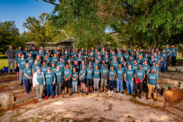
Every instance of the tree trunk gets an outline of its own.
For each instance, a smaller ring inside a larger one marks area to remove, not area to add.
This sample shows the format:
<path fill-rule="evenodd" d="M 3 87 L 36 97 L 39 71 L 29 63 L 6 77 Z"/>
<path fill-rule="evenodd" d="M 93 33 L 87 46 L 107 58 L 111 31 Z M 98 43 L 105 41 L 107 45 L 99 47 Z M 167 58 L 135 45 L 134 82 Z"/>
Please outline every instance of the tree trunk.
<path fill-rule="evenodd" d="M 101 39 L 100 42 L 100 48 L 101 50 L 103 46 L 105 49 L 104 40 L 104 39 Z"/>
<path fill-rule="evenodd" d="M 182 50 L 181 54 L 182 52 L 182 59 L 183 57 L 183 47 Z"/>

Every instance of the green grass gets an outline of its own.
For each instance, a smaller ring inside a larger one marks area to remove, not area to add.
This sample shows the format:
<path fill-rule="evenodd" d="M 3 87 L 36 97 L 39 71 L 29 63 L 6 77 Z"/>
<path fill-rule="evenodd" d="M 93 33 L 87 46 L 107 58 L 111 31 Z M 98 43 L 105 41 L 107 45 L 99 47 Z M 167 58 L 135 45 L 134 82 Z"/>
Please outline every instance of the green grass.
<path fill-rule="evenodd" d="M 3 67 L 8 67 L 8 60 L 6 56 L 4 55 L 0 55 L 0 69 L 3 69 Z"/>

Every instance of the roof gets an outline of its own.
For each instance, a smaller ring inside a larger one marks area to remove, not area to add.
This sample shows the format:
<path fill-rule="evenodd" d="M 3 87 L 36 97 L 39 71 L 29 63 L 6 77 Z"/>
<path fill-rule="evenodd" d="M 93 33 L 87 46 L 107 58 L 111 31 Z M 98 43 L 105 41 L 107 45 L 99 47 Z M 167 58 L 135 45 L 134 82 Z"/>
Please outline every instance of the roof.
<path fill-rule="evenodd" d="M 75 40 L 72 38 L 69 39 L 57 42 L 46 42 L 43 44 L 57 44 L 67 42 L 73 43 L 72 42 Z M 27 44 L 37 44 L 33 41 L 29 41 L 31 42 L 24 43 Z"/>

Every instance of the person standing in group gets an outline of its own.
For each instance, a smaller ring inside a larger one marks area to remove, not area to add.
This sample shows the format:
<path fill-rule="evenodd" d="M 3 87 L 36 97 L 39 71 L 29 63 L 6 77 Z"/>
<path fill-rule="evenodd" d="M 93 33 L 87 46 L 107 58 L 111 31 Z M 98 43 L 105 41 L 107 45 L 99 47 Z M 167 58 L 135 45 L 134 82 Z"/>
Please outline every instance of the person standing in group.
<path fill-rule="evenodd" d="M 8 73 L 10 73 L 10 68 L 12 63 L 12 72 L 14 72 L 15 64 L 15 52 L 12 48 L 12 45 L 9 45 L 9 49 L 5 51 L 7 52 L 5 54 L 8 58 Z"/>
<path fill-rule="evenodd" d="M 23 80 L 24 79 L 26 93 L 29 94 L 30 83 L 31 81 L 30 80 L 32 79 L 31 68 L 29 68 L 29 63 L 26 63 L 25 66 L 26 67 L 23 72 L 24 72 Z"/>
<path fill-rule="evenodd" d="M 123 81 L 124 69 L 123 69 L 121 64 L 120 63 L 117 69 L 117 94 L 119 91 L 120 88 L 120 92 L 123 93 Z"/>
<path fill-rule="evenodd" d="M 136 70 L 134 75 L 135 77 L 135 99 L 137 95 L 137 90 L 139 86 L 139 98 L 141 99 L 142 85 L 145 78 L 145 71 L 143 70 L 141 65 L 139 65 L 138 68 L 138 70 Z"/>
<path fill-rule="evenodd" d="M 142 68 L 145 72 L 145 77 L 143 87 L 147 89 L 147 75 L 149 74 L 150 70 L 150 66 L 148 64 L 148 60 L 145 59 L 144 61 L 144 65 L 142 65 Z"/>
<path fill-rule="evenodd" d="M 174 47 L 176 46 L 174 45 L 172 45 L 171 53 L 172 61 L 172 65 L 175 66 L 176 66 L 176 57 L 178 53 L 179 55 L 178 49 Z"/>
<path fill-rule="evenodd" d="M 84 93 L 85 93 L 85 84 L 86 72 L 85 65 L 82 65 L 82 69 L 80 71 L 79 75 L 79 79 L 81 83 L 81 92 Z"/>
<path fill-rule="evenodd" d="M 30 63 L 29 64 L 29 69 L 30 67 L 31 69 L 34 62 L 34 58 L 33 60 L 32 55 L 33 54 L 29 53 L 27 59 L 26 57 L 26 62 Z"/>
<path fill-rule="evenodd" d="M 17 57 L 15 59 L 15 65 L 16 69 L 15 70 L 17 74 L 17 79 L 19 79 L 19 71 L 18 62 L 21 58 L 21 53 L 18 53 Z"/>
<path fill-rule="evenodd" d="M 34 63 L 32 66 L 32 74 L 34 74 L 37 70 L 38 66 L 39 67 L 37 59 L 36 60 L 35 58 Z"/>
<path fill-rule="evenodd" d="M 69 91 L 70 96 L 72 94 L 71 91 L 72 86 L 71 85 L 71 78 L 72 72 L 70 68 L 69 70 L 69 64 L 67 63 L 63 73 L 65 74 L 63 76 L 65 89 L 64 93 L 67 94 L 67 89 L 68 87 Z"/>
<path fill-rule="evenodd" d="M 106 64 L 104 60 L 103 67 L 101 69 L 101 91 L 102 93 L 104 88 L 104 93 L 106 91 L 107 81 L 109 71 L 107 67 L 106 68 Z"/>
<path fill-rule="evenodd" d="M 128 65 L 128 69 L 125 70 L 124 79 L 126 83 L 127 91 L 128 92 L 127 95 L 133 95 L 133 86 L 134 74 L 134 70 L 133 70 L 131 65 Z"/>
<path fill-rule="evenodd" d="M 49 95 L 49 91 L 50 93 L 52 98 L 54 98 L 53 91 L 53 85 L 55 84 L 56 78 L 55 74 L 51 71 L 50 67 L 47 68 L 47 73 L 45 75 L 45 80 L 47 92 L 46 98 L 48 99 Z"/>
<path fill-rule="evenodd" d="M 41 68 L 41 71 L 45 74 L 46 74 L 48 66 L 46 65 L 46 61 L 43 61 Z"/>
<path fill-rule="evenodd" d="M 114 69 L 114 66 L 110 66 L 109 77 L 109 89 L 108 93 L 113 93 L 114 86 L 115 82 L 116 72 Z M 112 87 L 112 88 L 111 89 L 111 87 Z"/>
<path fill-rule="evenodd" d="M 57 96 L 61 94 L 62 78 L 63 74 L 63 70 L 59 68 L 61 67 L 59 66 L 56 67 L 56 71 L 54 71 L 54 72 L 56 76 L 56 80 L 55 89 L 55 96 Z"/>
<path fill-rule="evenodd" d="M 40 67 L 37 67 L 37 71 L 33 74 L 33 87 L 36 87 L 36 93 L 38 101 L 43 101 L 42 97 L 44 89 L 45 81 L 44 73 L 42 72 L 41 71 Z M 49 90 L 48 89 L 47 94 L 49 94 Z"/>
<path fill-rule="evenodd" d="M 148 74 L 147 79 L 148 91 L 148 95 L 147 100 L 150 99 L 151 94 L 153 93 L 154 100 L 156 101 L 156 94 L 155 90 L 157 87 L 159 81 L 159 77 L 158 74 L 155 73 L 154 69 L 152 69 L 150 74 Z"/>
<path fill-rule="evenodd" d="M 93 76 L 94 86 L 94 92 L 97 92 L 98 93 L 99 84 L 100 78 L 100 68 L 99 70 L 98 65 L 96 65 L 93 72 Z"/>
<path fill-rule="evenodd" d="M 152 64 L 154 65 L 152 66 L 151 66 L 150 70 L 154 69 L 156 75 L 157 73 L 158 75 L 159 70 L 158 66 L 157 66 L 155 61 L 154 60 Z"/>
<path fill-rule="evenodd" d="M 88 90 L 90 93 L 90 88 L 92 85 L 92 77 L 93 71 L 92 64 L 89 64 L 88 68 L 86 68 L 86 84 L 87 82 L 86 94 L 88 94 Z"/>
<path fill-rule="evenodd" d="M 160 68 L 162 68 L 162 72 L 165 72 L 166 68 L 166 66 L 167 54 L 164 48 L 162 54 L 161 52 L 161 57 L 163 57 L 162 63 L 162 67 Z"/>
<path fill-rule="evenodd" d="M 75 67 L 73 67 L 72 78 L 72 92 L 75 93 L 73 92 L 77 93 L 77 89 L 78 79 L 78 72 L 77 72 Z"/>
<path fill-rule="evenodd" d="M 170 64 L 170 59 L 171 49 L 169 48 L 169 44 L 167 44 L 165 49 L 166 51 L 167 56 L 166 63 L 168 67 Z"/>
<path fill-rule="evenodd" d="M 20 47 L 19 45 L 18 50 L 16 50 L 16 55 L 17 57 L 18 53 L 21 53 L 22 55 L 21 45 Z"/>
<path fill-rule="evenodd" d="M 19 72 L 19 85 L 22 86 L 23 82 L 22 83 L 23 80 L 24 72 L 26 61 L 26 59 L 24 59 L 24 54 L 21 54 L 21 58 L 18 62 Z"/>

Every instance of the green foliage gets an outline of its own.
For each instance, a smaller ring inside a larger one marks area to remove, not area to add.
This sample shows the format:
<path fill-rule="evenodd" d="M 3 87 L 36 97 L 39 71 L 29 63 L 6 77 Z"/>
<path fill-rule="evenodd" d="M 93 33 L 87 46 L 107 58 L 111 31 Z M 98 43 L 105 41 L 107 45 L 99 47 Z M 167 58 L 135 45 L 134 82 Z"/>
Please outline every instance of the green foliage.
<path fill-rule="evenodd" d="M 11 44 L 14 48 L 14 44 L 16 40 L 17 42 L 17 38 L 18 40 L 20 33 L 19 35 L 19 31 L 17 27 L 16 29 L 15 22 L 13 21 L 6 21 L 4 22 L 0 22 L 0 44 L 1 42 L 0 52 L 5 53 L 5 51 L 9 48 L 7 47 Z"/>
<path fill-rule="evenodd" d="M 65 31 L 63 31 L 54 27 L 51 25 L 50 24 L 50 20 L 49 22 L 50 15 L 46 13 L 42 13 L 38 18 L 37 20 L 35 17 L 30 17 L 26 19 L 26 22 L 24 22 L 23 27 L 27 28 L 28 30 L 28 32 L 24 32 L 24 34 L 28 39 L 29 40 L 36 42 L 36 45 L 41 46 L 43 46 L 44 42 L 61 41 L 61 40 L 66 38 L 66 36 Z"/>
<path fill-rule="evenodd" d="M 121 39 L 116 44 L 121 46 L 124 44 L 128 46 L 131 45 L 138 46 L 141 48 L 150 48 L 161 47 L 167 43 L 172 44 L 174 43 L 179 44 L 180 40 L 183 30 L 183 4 L 182 0 L 68 0 L 60 0 L 60 4 L 56 4 L 54 0 L 42 0 L 50 4 L 56 5 L 51 16 L 50 20 L 52 24 L 59 29 L 68 31 L 71 30 L 71 34 L 75 39 L 75 43 L 78 48 L 83 46 L 87 49 L 94 45 L 98 44 L 102 45 L 102 43 L 106 44 L 111 35 L 104 32 L 107 27 L 111 28 L 113 32 L 117 32 L 119 33 L 118 37 Z"/>

